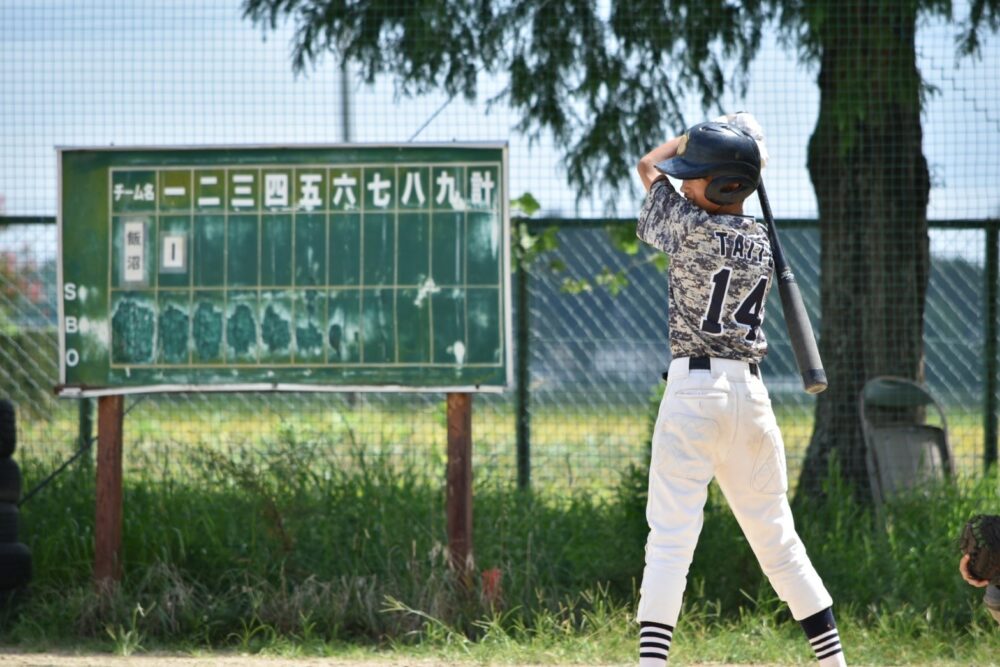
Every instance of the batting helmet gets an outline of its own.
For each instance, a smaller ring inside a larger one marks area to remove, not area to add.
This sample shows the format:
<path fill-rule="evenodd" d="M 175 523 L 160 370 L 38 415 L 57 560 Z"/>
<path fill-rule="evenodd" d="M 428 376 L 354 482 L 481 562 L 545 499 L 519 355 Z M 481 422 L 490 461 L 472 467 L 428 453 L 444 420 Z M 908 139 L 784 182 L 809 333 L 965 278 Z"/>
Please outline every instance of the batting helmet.
<path fill-rule="evenodd" d="M 720 206 L 742 202 L 759 186 L 761 165 L 759 149 L 755 140 L 748 134 L 739 128 L 720 122 L 706 122 L 692 126 L 682 138 L 676 156 L 655 165 L 657 169 L 671 176 L 682 179 L 712 178 L 705 191 L 706 198 Z"/>

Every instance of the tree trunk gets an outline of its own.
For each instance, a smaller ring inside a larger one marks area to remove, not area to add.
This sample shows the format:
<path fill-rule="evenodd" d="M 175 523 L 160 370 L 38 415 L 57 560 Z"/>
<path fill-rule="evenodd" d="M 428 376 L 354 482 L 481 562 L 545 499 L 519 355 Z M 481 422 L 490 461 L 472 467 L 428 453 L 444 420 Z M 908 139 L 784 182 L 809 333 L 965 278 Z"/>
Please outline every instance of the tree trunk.
<path fill-rule="evenodd" d="M 821 95 L 819 121 L 809 143 L 808 166 L 817 197 L 821 227 L 821 295 L 822 317 L 820 347 L 830 386 L 817 400 L 814 431 L 806 456 L 796 495 L 799 500 L 819 494 L 834 459 L 843 479 L 862 500 L 870 498 L 857 396 L 867 378 L 887 374 L 923 380 L 923 317 L 929 270 L 929 243 L 927 229 L 929 175 L 921 144 L 921 82 L 915 55 L 916 3 L 827 3 L 831 15 L 818 33 L 822 48 L 819 77 Z"/>

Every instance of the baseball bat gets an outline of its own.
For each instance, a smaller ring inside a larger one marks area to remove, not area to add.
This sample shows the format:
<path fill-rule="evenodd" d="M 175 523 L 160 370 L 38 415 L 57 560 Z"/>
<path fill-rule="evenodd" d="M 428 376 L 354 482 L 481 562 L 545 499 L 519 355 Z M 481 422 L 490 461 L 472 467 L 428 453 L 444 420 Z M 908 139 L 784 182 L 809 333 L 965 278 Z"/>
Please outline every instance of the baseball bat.
<path fill-rule="evenodd" d="M 779 291 L 786 322 L 798 368 L 801 374 L 804 388 L 807 393 L 818 394 L 828 387 L 827 377 L 822 364 L 813 330 L 794 275 L 784 255 L 766 193 L 763 182 L 761 182 L 757 190 L 761 207 L 767 226 L 773 259 L 778 278 Z"/>

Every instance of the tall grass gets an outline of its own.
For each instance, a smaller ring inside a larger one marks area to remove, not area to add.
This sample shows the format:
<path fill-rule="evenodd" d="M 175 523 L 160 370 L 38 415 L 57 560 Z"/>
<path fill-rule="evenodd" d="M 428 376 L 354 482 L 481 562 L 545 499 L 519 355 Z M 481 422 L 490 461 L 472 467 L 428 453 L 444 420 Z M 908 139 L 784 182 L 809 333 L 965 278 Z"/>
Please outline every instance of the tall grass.
<path fill-rule="evenodd" d="M 475 623 L 485 612 L 557 608 L 578 591 L 606 582 L 620 599 L 632 593 L 632 574 L 641 559 L 641 536 L 625 551 L 606 547 L 617 538 L 623 504 L 595 501 L 586 496 L 554 497 L 520 493 L 484 478 L 476 486 L 474 542 L 478 569 L 497 568 L 502 572 L 502 595 L 490 601 L 448 569 L 444 488 L 427 482 L 425 472 L 367 460 L 360 450 L 347 459 L 322 442 L 301 442 L 291 432 L 259 449 L 221 453 L 209 447 L 179 449 L 172 454 L 188 459 L 183 475 L 161 476 L 162 466 L 135 466 L 127 477 L 124 496 L 124 581 L 115 598 L 100 600 L 90 594 L 90 570 L 93 556 L 94 470 L 86 465 L 69 470 L 22 508 L 22 537 L 33 550 L 36 575 L 29 597 L 7 621 L 6 636 L 29 637 L 43 631 L 55 637 L 104 638 L 109 629 L 139 626 L 146 637 L 213 643 L 243 642 L 264 627 L 277 634 L 377 641 L 406 638 L 426 624 L 420 617 L 404 610 L 385 614 L 390 598 L 475 636 Z M 41 477 L 30 459 L 22 462 L 27 477 Z"/>
<path fill-rule="evenodd" d="M 164 455 L 184 459 L 183 474 L 161 475 L 162 466 L 134 466 L 125 480 L 124 580 L 113 596 L 97 597 L 92 590 L 94 469 L 84 464 L 71 469 L 22 508 L 22 538 L 33 550 L 36 576 L 30 590 L 0 615 L 4 643 L 88 643 L 126 653 L 156 645 L 231 647 L 254 651 L 287 643 L 303 646 L 348 642 L 377 646 L 405 644 L 463 647 L 540 647 L 541 652 L 596 651 L 605 659 L 630 659 L 634 649 L 631 620 L 643 564 L 645 472 L 630 468 L 612 494 L 518 492 L 505 481 L 477 478 L 474 507 L 476 571 L 470 576 L 457 576 L 447 565 L 444 488 L 422 471 L 366 458 L 360 449 L 347 458 L 324 441 L 302 441 L 290 430 L 262 446 L 222 453 L 210 446 L 175 448 Z M 894 501 L 880 518 L 856 502 L 832 474 L 824 501 L 808 502 L 795 519 L 809 553 L 835 599 L 838 613 L 859 637 L 901 637 L 938 646 L 938 633 L 966 636 L 993 630 L 975 594 L 957 575 L 956 535 L 965 519 L 974 513 L 997 511 L 997 475 L 930 488 Z M 690 575 L 686 608 L 678 637 L 722 640 L 753 628 L 754 644 L 779 646 L 797 632 L 784 605 L 774 597 L 721 494 L 713 487 L 705 512 L 705 523 Z M 496 568 L 501 574 L 499 591 L 484 589 L 478 573 Z M 39 461 L 23 460 L 26 477 L 40 478 Z M 718 655 L 745 655 L 724 642 Z M 787 660 L 809 658 L 794 647 Z M 782 647 L 770 657 L 787 659 Z"/>

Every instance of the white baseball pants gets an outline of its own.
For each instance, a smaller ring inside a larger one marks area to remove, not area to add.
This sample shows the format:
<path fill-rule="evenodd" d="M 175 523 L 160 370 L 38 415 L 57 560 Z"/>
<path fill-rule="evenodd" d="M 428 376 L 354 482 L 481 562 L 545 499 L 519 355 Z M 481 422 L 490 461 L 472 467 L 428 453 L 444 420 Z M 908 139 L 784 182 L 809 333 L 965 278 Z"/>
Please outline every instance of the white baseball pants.
<path fill-rule="evenodd" d="M 796 532 L 787 496 L 788 483 L 783 443 L 765 386 L 745 362 L 711 359 L 712 370 L 688 370 L 688 358 L 676 358 L 670 363 L 667 388 L 661 403 L 652 444 L 647 519 L 650 529 L 637 620 L 676 625 L 689 568 L 703 522 L 703 510 L 710 481 L 715 477 L 762 568 L 779 597 L 789 605 L 793 617 L 798 621 L 831 606 L 833 601 L 811 563 Z"/>

